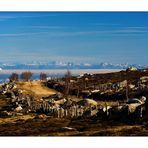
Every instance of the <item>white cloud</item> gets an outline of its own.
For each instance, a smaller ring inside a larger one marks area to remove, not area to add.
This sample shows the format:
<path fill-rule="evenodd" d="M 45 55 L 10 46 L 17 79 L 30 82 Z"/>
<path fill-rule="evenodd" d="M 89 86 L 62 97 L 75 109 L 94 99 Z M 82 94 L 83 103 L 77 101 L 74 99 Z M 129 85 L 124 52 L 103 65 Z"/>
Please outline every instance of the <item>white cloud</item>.
<path fill-rule="evenodd" d="M 113 31 L 116 33 L 148 33 L 148 30 L 144 30 L 132 29 L 121 29 L 123 30 L 119 30 Z"/>
<path fill-rule="evenodd" d="M 28 36 L 34 36 L 47 35 L 53 37 L 61 37 L 76 36 L 93 35 L 122 35 L 128 34 L 139 35 L 146 35 L 148 34 L 148 30 L 144 30 L 133 28 L 128 28 L 128 27 L 123 29 L 109 30 L 101 30 L 97 31 L 97 30 L 92 31 L 94 30 L 88 31 L 72 31 L 74 32 L 70 31 L 50 31 L 38 32 L 34 32 L 18 33 L 2 33 L 1 32 L 0 37 L 18 37 L 25 36 L 23 37 Z M 31 27 L 40 28 L 48 28 L 48 27 L 52 29 L 52 28 L 56 28 L 57 27 L 58 29 L 58 26 L 33 26 Z"/>
<path fill-rule="evenodd" d="M 0 21 L 6 21 L 10 19 L 15 19 L 17 17 L 13 16 L 1 15 L 0 16 Z"/>
<path fill-rule="evenodd" d="M 35 14 L 37 15 L 25 15 L 27 14 L 23 15 L 14 15 L 12 11 L 12 16 L 10 13 L 7 15 L 1 15 L 1 12 L 0 15 L 0 21 L 6 21 L 12 19 L 25 18 L 32 18 L 45 17 L 54 16 L 58 16 L 55 14 L 51 14 L 45 15 L 43 12 L 43 15 Z"/>
<path fill-rule="evenodd" d="M 62 26 L 26 26 L 22 28 L 26 28 L 39 29 L 60 29 L 65 27 Z"/>
<path fill-rule="evenodd" d="M 146 26 L 131 26 L 126 28 L 135 29 L 148 29 L 148 27 Z"/>
<path fill-rule="evenodd" d="M 66 13 L 68 14 L 64 13 L 60 12 L 62 13 L 57 13 L 49 12 L 48 14 L 44 14 L 47 12 L 41 12 L 40 15 L 37 11 L 36 14 L 34 11 L 31 15 L 31 11 L 28 16 L 26 11 L 25 14 L 24 14 L 20 12 L 20 13 L 18 11 L 18 14 L 22 14 L 23 15 L 14 15 L 12 11 L 12 14 L 10 14 L 10 11 L 8 15 L 1 15 L 1 12 L 0 15 L 0 21 L 6 21 L 10 19 L 25 18 L 36 18 L 43 17 L 41 18 L 46 17 L 51 17 L 62 16 L 66 16 L 75 15 L 78 13 Z M 79 14 L 80 16 L 80 13 Z"/>
<path fill-rule="evenodd" d="M 114 23 L 93 23 L 89 25 L 96 26 L 102 26 L 107 27 L 112 26 L 116 26 L 116 27 L 121 25 L 122 24 Z"/>

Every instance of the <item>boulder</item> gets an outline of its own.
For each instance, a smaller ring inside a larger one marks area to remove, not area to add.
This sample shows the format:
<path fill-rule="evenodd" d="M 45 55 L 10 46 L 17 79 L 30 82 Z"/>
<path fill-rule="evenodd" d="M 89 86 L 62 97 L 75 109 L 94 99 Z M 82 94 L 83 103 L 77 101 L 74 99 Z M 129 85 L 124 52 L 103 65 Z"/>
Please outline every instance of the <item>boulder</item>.
<path fill-rule="evenodd" d="M 98 104 L 95 100 L 91 99 L 82 99 L 84 100 L 80 100 L 77 104 L 83 106 L 97 106 Z"/>
<path fill-rule="evenodd" d="M 21 106 L 17 106 L 19 107 L 16 107 L 14 111 L 18 112 L 22 111 L 23 108 Z"/>
<path fill-rule="evenodd" d="M 44 114 L 39 114 L 41 115 L 37 115 L 36 114 L 35 119 L 43 119 L 44 120 L 48 117 Z"/>
<path fill-rule="evenodd" d="M 56 129 L 57 132 L 61 132 L 72 131 L 76 131 L 76 129 L 75 128 L 67 127 L 63 127 Z"/>
<path fill-rule="evenodd" d="M 139 70 L 135 67 L 131 66 L 132 67 L 128 67 L 126 71 L 128 72 L 132 71 L 136 71 Z"/>

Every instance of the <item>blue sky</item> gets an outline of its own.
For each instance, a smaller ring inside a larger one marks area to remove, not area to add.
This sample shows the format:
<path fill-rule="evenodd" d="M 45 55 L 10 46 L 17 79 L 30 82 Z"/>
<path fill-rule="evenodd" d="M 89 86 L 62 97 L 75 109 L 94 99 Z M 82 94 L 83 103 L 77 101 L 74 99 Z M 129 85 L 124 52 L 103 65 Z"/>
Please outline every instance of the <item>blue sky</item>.
<path fill-rule="evenodd" d="M 121 63 L 125 63 L 148 64 L 148 12 L 0 12 L 0 61 L 20 62 L 41 61 L 63 61 L 84 62 L 97 63 L 102 62 Z"/>

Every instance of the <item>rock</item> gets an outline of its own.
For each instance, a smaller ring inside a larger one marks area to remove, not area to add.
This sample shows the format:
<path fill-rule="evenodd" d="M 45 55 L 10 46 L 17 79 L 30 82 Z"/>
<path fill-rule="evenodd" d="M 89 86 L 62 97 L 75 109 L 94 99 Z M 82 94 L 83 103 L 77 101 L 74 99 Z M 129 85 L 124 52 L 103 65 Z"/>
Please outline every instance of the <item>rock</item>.
<path fill-rule="evenodd" d="M 75 128 L 67 127 L 62 127 L 57 129 L 56 130 L 56 131 L 61 132 L 72 131 L 76 131 L 76 129 Z"/>
<path fill-rule="evenodd" d="M 24 114 L 22 113 L 16 113 L 17 116 L 22 116 Z"/>
<path fill-rule="evenodd" d="M 126 71 L 128 72 L 131 71 L 135 71 L 139 70 L 135 67 L 128 67 Z"/>
<path fill-rule="evenodd" d="M 44 120 L 48 117 L 44 114 L 40 114 L 40 115 L 35 116 L 35 119 L 44 119 Z"/>
<path fill-rule="evenodd" d="M 84 100 L 80 100 L 77 104 L 83 106 L 97 106 L 98 104 L 95 100 L 89 99 L 82 99 Z"/>
<path fill-rule="evenodd" d="M 143 105 L 146 101 L 146 97 L 144 96 L 143 95 L 140 99 Z"/>
<path fill-rule="evenodd" d="M 67 100 L 62 106 L 62 108 L 66 109 L 67 108 L 72 106 L 73 102 L 72 100 Z"/>
<path fill-rule="evenodd" d="M 18 112 L 22 110 L 23 108 L 21 106 L 17 106 L 19 107 L 16 107 L 14 111 Z"/>
<path fill-rule="evenodd" d="M 1 114 L 1 116 L 12 116 L 12 113 L 7 111 L 3 111 Z"/>

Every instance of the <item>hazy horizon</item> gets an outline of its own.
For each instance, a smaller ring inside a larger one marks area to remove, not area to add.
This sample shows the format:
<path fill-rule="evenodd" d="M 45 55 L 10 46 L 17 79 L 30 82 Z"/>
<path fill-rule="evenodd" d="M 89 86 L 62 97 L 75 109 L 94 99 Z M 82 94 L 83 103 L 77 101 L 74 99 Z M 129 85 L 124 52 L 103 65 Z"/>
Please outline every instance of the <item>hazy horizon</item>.
<path fill-rule="evenodd" d="M 1 61 L 6 62 L 20 62 L 43 61 L 55 61 L 97 63 L 104 62 L 117 63 L 121 63 L 142 64 L 147 65 L 148 57 L 147 59 L 148 51 L 148 12 L 0 12 L 0 53 L 1 51 L 0 57 Z"/>

